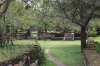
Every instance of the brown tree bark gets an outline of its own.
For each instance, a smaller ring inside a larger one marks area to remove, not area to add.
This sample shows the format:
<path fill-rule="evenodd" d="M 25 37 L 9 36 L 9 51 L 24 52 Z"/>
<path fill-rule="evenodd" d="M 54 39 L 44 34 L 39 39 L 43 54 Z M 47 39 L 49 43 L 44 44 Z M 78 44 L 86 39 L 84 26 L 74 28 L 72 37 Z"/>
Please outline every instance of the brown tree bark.
<path fill-rule="evenodd" d="M 40 38 L 40 35 L 41 31 L 39 29 L 37 32 L 37 40 L 41 39 Z"/>
<path fill-rule="evenodd" d="M 85 30 L 86 32 L 86 27 L 81 27 L 81 35 L 80 33 L 81 39 L 81 50 L 83 50 L 86 46 L 86 35 Z"/>
<path fill-rule="evenodd" d="M 3 7 L 0 11 L 0 16 L 2 16 L 7 10 L 12 0 L 5 0 L 4 2 L 0 4 L 1 7 L 3 4 Z"/>

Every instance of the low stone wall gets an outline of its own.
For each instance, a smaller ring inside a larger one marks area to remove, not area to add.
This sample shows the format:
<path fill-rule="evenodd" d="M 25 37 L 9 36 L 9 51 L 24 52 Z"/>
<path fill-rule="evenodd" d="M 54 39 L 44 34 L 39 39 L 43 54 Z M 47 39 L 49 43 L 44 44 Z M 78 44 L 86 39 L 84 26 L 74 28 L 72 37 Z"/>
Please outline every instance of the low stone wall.
<path fill-rule="evenodd" d="M 65 38 L 63 37 L 51 37 L 51 40 L 63 40 Z"/>
<path fill-rule="evenodd" d="M 42 49 L 38 46 L 34 46 L 32 49 L 22 54 L 21 54 L 14 58 L 13 56 L 11 59 L 0 62 L 0 66 L 36 66 L 38 63 L 38 54 L 41 50 Z"/>
<path fill-rule="evenodd" d="M 16 35 L 16 39 L 26 39 L 27 38 L 26 33 L 19 33 Z"/>
<path fill-rule="evenodd" d="M 95 49 L 94 51 L 95 45 L 93 44 L 87 44 L 86 48 L 84 50 L 84 66 L 100 66 L 100 56 L 96 51 Z"/>
<path fill-rule="evenodd" d="M 46 39 L 50 39 L 51 35 L 49 33 L 45 33 L 47 34 L 41 32 L 39 36 L 39 39 L 45 39 L 46 36 Z"/>
<path fill-rule="evenodd" d="M 64 33 L 48 33 L 44 34 L 46 33 L 41 33 L 39 36 L 40 39 L 45 39 L 46 36 L 46 39 L 57 40 L 63 40 L 64 38 Z M 66 33 L 65 39 L 66 38 L 65 40 L 74 40 L 74 33 Z"/>
<path fill-rule="evenodd" d="M 84 50 L 84 65 L 87 66 L 100 66 L 100 55 L 94 50 Z"/>

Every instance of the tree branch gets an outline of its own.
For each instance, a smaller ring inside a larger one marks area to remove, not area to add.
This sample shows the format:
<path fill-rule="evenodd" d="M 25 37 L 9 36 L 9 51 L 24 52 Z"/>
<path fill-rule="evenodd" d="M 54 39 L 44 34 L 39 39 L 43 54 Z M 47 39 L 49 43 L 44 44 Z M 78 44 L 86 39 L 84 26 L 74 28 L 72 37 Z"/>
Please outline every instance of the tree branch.
<path fill-rule="evenodd" d="M 78 8 L 76 8 L 73 13 L 72 16 L 72 22 L 82 27 L 83 27 L 82 24 L 78 23 L 79 22 L 74 21 L 74 15 L 77 9 Z"/>
<path fill-rule="evenodd" d="M 91 7 L 90 11 L 91 9 L 90 13 L 87 18 L 84 22 L 85 22 L 84 25 L 85 26 L 86 26 L 92 17 L 95 10 L 95 7 Z"/>
<path fill-rule="evenodd" d="M 56 1 L 58 2 L 59 6 L 62 10 L 64 14 L 66 17 L 67 18 L 69 18 L 65 10 L 61 5 L 61 3 L 57 0 Z"/>
<path fill-rule="evenodd" d="M 82 27 L 83 27 L 81 24 L 72 20 L 72 22 Z"/>
<path fill-rule="evenodd" d="M 74 11 L 72 15 L 72 22 L 82 27 L 83 27 L 82 24 L 79 23 L 75 21 L 74 20 L 75 15 L 74 15 L 78 8 L 79 8 L 79 4 L 81 3 L 79 3 L 75 6 L 77 6 Z M 80 13 L 81 18 L 82 17 L 82 13 Z M 80 0 L 77 1 L 80 2 Z M 74 1 L 73 3 L 75 4 Z M 73 0 L 71 0 L 71 1 L 72 1 Z"/>
<path fill-rule="evenodd" d="M 77 0 L 77 3 L 76 3 L 73 0 L 71 0 L 72 2 L 75 6 L 78 6 L 79 5 L 80 0 Z M 77 4 L 78 3 L 78 4 Z"/>
<path fill-rule="evenodd" d="M 2 5 L 4 5 L 1 11 L 0 12 L 0 16 L 4 14 L 7 10 L 10 4 L 10 2 L 13 0 L 5 0 L 5 3 Z"/>
<path fill-rule="evenodd" d="M 91 17 L 96 18 L 100 18 L 100 15 L 98 14 L 93 14 L 93 16 Z"/>
<path fill-rule="evenodd" d="M 94 1 L 88 3 L 92 6 L 94 6 L 94 3 L 98 0 L 92 0 Z"/>

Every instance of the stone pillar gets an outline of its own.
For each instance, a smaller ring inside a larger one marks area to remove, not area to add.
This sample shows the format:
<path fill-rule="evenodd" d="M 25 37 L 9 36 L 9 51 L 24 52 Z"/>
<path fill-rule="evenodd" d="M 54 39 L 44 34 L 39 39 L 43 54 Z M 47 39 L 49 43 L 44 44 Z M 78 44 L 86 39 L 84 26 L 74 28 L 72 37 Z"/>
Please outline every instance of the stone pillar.
<path fill-rule="evenodd" d="M 20 61 L 18 66 L 23 66 L 23 62 L 21 61 Z"/>
<path fill-rule="evenodd" d="M 24 58 L 23 65 L 25 66 L 29 66 L 30 64 L 29 54 L 27 53 L 24 54 Z"/>

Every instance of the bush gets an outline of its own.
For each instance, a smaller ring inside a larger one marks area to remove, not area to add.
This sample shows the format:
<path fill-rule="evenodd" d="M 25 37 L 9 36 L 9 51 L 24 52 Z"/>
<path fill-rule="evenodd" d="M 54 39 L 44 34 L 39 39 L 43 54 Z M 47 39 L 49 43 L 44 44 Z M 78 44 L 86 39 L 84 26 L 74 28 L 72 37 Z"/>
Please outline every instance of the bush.
<path fill-rule="evenodd" d="M 44 63 L 46 58 L 45 57 L 45 49 L 41 48 L 40 44 L 39 44 L 38 40 L 35 40 L 35 45 L 33 46 L 38 46 L 38 48 L 37 48 L 39 52 L 37 55 L 38 61 L 39 66 L 40 65 Z"/>
<path fill-rule="evenodd" d="M 95 49 L 100 55 L 100 43 L 99 42 L 95 42 Z"/>
<path fill-rule="evenodd" d="M 42 50 L 38 53 L 38 61 L 39 65 L 44 63 L 46 58 L 45 59 L 45 54 L 44 49 L 40 49 Z"/>
<path fill-rule="evenodd" d="M 88 30 L 88 32 L 89 36 L 93 37 L 97 35 L 97 33 L 96 28 L 93 28 L 92 26 L 92 28 Z"/>

